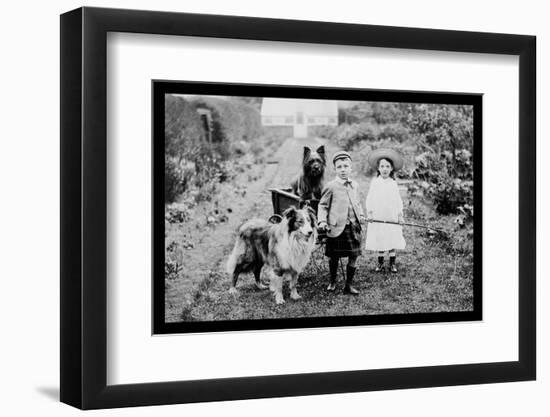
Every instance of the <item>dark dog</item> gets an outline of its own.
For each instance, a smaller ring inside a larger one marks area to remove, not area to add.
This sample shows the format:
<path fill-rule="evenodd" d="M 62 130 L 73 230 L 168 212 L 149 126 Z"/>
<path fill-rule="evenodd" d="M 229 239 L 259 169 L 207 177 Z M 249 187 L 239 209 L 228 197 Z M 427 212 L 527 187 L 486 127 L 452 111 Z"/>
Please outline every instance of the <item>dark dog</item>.
<path fill-rule="evenodd" d="M 275 294 L 275 300 L 278 305 L 284 303 L 282 288 L 285 280 L 290 282 L 290 296 L 294 301 L 301 298 L 296 289 L 299 274 L 309 262 L 310 256 L 314 248 L 317 235 L 316 228 L 316 219 L 311 209 L 298 210 L 292 207 L 284 211 L 281 223 L 273 224 L 261 219 L 253 219 L 248 221 L 241 226 L 232 252 L 227 262 L 227 271 L 232 277 L 231 293 L 237 293 L 236 285 L 240 272 L 253 272 L 256 282 L 256 286 L 261 289 L 267 288 L 260 280 L 260 273 L 265 263 L 270 269 L 270 288 Z"/>
<path fill-rule="evenodd" d="M 301 201 L 306 203 L 312 207 L 316 213 L 318 203 L 321 197 L 322 191 L 324 184 L 324 176 L 326 165 L 326 158 L 324 146 L 320 146 L 316 151 L 312 151 L 309 147 L 305 146 L 304 150 L 302 166 L 303 170 L 299 177 L 294 180 L 291 184 L 292 192 L 300 197 Z"/>

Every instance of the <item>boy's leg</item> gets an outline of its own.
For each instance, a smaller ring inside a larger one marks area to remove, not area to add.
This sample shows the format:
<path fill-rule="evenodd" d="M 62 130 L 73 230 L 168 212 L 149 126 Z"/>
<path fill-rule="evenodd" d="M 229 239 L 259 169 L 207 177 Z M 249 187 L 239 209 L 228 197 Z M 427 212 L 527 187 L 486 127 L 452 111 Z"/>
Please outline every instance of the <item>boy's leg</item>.
<path fill-rule="evenodd" d="M 339 257 L 330 257 L 329 259 L 329 263 L 330 281 L 327 290 L 331 292 L 335 290 L 336 286 L 337 273 Z"/>
<path fill-rule="evenodd" d="M 356 269 L 355 264 L 357 256 L 348 256 L 348 262 L 346 270 L 346 280 L 345 284 L 344 293 L 354 295 L 358 295 L 359 291 L 352 286 L 352 284 Z"/>
<path fill-rule="evenodd" d="M 395 249 L 389 251 L 389 257 L 390 267 L 390 271 L 394 273 L 398 272 L 395 263 L 396 257 L 396 253 Z"/>
<path fill-rule="evenodd" d="M 375 269 L 375 272 L 379 272 L 383 270 L 384 256 L 384 251 L 379 251 L 378 256 L 378 264 Z"/>

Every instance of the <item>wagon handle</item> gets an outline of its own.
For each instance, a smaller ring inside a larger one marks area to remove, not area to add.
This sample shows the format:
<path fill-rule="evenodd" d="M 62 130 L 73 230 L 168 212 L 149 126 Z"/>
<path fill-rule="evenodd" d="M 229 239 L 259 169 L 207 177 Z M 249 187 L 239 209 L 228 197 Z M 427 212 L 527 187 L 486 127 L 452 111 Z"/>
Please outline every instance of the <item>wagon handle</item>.
<path fill-rule="evenodd" d="M 277 192 L 275 193 L 281 194 L 298 202 L 300 201 L 300 197 L 292 193 L 281 189 L 269 188 L 268 191 L 273 192 Z"/>

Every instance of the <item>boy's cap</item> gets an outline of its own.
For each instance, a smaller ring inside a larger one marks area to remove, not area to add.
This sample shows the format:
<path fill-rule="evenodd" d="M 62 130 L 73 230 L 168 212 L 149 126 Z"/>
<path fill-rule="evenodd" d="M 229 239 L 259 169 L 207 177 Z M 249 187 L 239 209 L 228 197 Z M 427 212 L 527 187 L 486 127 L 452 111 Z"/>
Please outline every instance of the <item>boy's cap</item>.
<path fill-rule="evenodd" d="M 349 158 L 351 162 L 352 159 L 349 153 L 345 151 L 337 151 L 333 156 L 333 164 L 338 160 L 340 159 Z"/>

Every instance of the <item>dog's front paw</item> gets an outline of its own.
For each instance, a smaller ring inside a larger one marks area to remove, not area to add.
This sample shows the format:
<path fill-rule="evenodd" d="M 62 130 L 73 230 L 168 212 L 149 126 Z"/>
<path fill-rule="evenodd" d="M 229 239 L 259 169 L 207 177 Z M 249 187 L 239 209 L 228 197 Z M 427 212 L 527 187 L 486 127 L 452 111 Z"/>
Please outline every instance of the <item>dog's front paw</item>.
<path fill-rule="evenodd" d="M 229 293 L 235 296 L 238 296 L 239 294 L 239 292 L 236 287 L 232 287 L 229 289 Z"/>
<path fill-rule="evenodd" d="M 297 301 L 295 300 L 299 300 L 303 298 L 301 297 L 303 296 L 299 295 L 297 291 L 292 291 L 290 295 L 291 299 Z"/>
<path fill-rule="evenodd" d="M 260 282 L 261 283 L 256 283 L 256 287 L 261 290 L 265 290 L 265 289 L 269 288 L 269 286 L 265 284 Z"/>
<path fill-rule="evenodd" d="M 285 301 L 283 297 L 282 296 L 280 297 L 276 296 L 275 301 L 277 305 L 281 305 L 285 303 Z"/>

